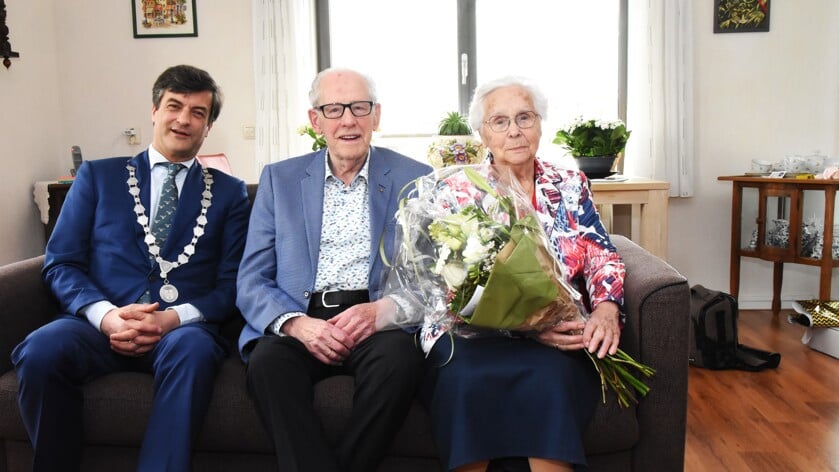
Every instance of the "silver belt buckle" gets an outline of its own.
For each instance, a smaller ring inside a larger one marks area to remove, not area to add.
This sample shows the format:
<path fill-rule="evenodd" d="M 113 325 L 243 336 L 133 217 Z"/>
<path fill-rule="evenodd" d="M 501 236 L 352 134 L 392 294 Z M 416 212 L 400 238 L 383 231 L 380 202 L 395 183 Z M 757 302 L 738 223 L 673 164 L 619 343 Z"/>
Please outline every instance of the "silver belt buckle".
<path fill-rule="evenodd" d="M 336 292 L 339 290 L 331 290 L 329 291 L 323 291 L 321 294 L 321 302 L 323 307 L 329 308 L 341 306 L 338 304 L 328 304 L 325 299 L 326 294 L 329 293 Z"/>

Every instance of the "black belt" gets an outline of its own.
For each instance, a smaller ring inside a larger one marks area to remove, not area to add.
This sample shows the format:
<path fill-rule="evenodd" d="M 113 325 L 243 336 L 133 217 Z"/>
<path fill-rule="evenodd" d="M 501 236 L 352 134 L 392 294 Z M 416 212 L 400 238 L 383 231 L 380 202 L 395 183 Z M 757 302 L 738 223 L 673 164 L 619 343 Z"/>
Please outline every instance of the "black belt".
<path fill-rule="evenodd" d="M 350 306 L 369 302 L 369 294 L 368 290 L 340 291 L 333 291 L 313 292 L 309 307 L 313 309 L 325 308 L 329 308 L 341 306 Z"/>

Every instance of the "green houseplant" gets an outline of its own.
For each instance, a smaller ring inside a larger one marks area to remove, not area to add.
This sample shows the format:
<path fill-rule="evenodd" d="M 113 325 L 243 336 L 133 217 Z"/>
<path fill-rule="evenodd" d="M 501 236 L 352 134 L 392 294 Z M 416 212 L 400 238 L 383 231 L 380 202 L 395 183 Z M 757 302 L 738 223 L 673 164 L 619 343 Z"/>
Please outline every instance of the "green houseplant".
<path fill-rule="evenodd" d="M 574 157 L 586 157 L 615 156 L 624 150 L 631 132 L 627 130 L 625 124 L 621 121 L 606 122 L 592 119 L 586 120 L 579 118 L 568 126 L 558 130 L 552 143 L 559 144 Z"/>
<path fill-rule="evenodd" d="M 440 168 L 451 165 L 460 165 L 477 164 L 484 159 L 484 147 L 480 140 L 474 137 L 472 128 L 469 126 L 467 118 L 455 111 L 446 114 L 439 124 L 437 138 L 428 147 L 428 159 L 431 165 L 436 168 Z"/>
<path fill-rule="evenodd" d="M 472 135 L 473 131 L 469 125 L 467 119 L 458 112 L 454 111 L 448 113 L 439 123 L 438 135 L 445 136 L 461 136 Z"/>
<path fill-rule="evenodd" d="M 557 130 L 553 143 L 561 145 L 575 160 L 579 168 L 591 178 L 600 178 L 612 174 L 611 170 L 618 155 L 623 153 L 631 132 L 627 130 L 625 124 L 620 120 L 609 122 L 592 119 L 584 119 L 580 117 L 569 125 Z"/>

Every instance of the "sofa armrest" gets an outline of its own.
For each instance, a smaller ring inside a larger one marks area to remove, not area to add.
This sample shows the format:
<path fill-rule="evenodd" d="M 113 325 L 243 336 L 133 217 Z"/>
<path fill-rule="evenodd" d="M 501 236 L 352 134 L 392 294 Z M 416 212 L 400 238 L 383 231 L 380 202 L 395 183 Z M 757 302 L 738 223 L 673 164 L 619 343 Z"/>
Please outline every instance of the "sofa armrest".
<path fill-rule="evenodd" d="M 682 470 L 684 465 L 685 432 L 686 427 L 689 336 L 689 313 L 690 293 L 688 281 L 673 267 L 623 236 L 613 235 L 612 239 L 626 266 L 625 293 L 625 311 L 627 318 L 621 345 L 640 361 L 655 368 L 657 373 L 645 382 L 651 387 L 650 393 L 639 404 L 637 410 L 639 427 L 642 432 L 639 442 L 633 452 L 633 470 Z"/>
<path fill-rule="evenodd" d="M 0 267 L 0 375 L 12 369 L 10 357 L 12 350 L 31 332 L 51 320 L 59 311 L 59 306 L 49 290 L 45 285 L 41 276 L 41 271 L 44 261 L 44 256 L 39 256 Z"/>

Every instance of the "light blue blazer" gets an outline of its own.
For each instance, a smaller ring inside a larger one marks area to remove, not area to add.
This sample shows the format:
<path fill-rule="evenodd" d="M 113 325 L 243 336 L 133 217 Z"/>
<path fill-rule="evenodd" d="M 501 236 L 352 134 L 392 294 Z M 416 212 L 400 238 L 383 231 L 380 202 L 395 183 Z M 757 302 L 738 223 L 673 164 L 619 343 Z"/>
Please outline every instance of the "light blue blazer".
<path fill-rule="evenodd" d="M 290 312 L 306 312 L 314 287 L 319 256 L 323 209 L 326 151 L 322 150 L 265 166 L 262 173 L 252 210 L 246 245 L 237 280 L 237 305 L 247 322 L 239 338 L 239 347 L 246 361 L 245 346 L 264 334 L 266 329 L 279 315 Z M 396 232 L 395 216 L 401 191 L 415 179 L 430 172 L 432 168 L 408 157 L 384 148 L 371 147 L 368 168 L 368 187 L 371 232 L 370 265 L 368 284 L 371 300 L 381 298 L 386 269 L 379 253 L 380 240 L 387 254 L 393 254 Z"/>

